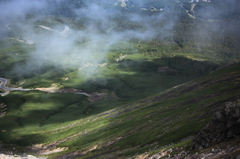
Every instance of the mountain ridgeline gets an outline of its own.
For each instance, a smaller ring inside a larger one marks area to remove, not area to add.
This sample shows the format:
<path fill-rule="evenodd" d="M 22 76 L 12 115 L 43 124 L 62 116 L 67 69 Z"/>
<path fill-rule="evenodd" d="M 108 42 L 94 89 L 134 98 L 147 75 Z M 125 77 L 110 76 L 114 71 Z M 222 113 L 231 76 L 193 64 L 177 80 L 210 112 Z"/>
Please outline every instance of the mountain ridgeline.
<path fill-rule="evenodd" d="M 235 158 L 240 156 L 240 133 L 239 129 L 240 113 L 240 63 L 240 1 L 234 0 L 83 0 L 0 0 L 0 83 L 0 157 L 27 157 L 26 153 L 33 155 L 37 158 L 60 159 L 73 159 L 77 158 L 88 159 L 119 159 L 132 158 L 136 159 L 183 158 L 193 159 L 204 158 Z"/>

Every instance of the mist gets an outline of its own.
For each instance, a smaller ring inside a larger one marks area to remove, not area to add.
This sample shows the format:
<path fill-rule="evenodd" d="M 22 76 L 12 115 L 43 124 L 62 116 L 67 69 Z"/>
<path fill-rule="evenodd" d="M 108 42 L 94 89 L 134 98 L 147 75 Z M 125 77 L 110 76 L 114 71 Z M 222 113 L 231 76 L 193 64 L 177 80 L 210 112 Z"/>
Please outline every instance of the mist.
<path fill-rule="evenodd" d="M 30 52 L 30 57 L 25 62 L 18 65 L 12 70 L 11 74 L 27 74 L 30 72 L 37 72 L 47 65 L 50 64 L 57 68 L 62 69 L 74 68 L 79 70 L 79 75 L 85 66 L 96 68 L 102 63 L 106 62 L 106 56 L 112 46 L 121 41 L 127 42 L 133 38 L 146 41 L 150 41 L 154 39 L 160 40 L 175 36 L 174 28 L 180 20 L 179 13 L 175 13 L 174 8 L 164 8 L 165 11 L 148 14 L 140 14 L 135 11 L 130 11 L 126 9 L 117 9 L 113 6 L 116 1 L 114 0 L 109 1 L 105 0 L 101 1 L 77 1 L 71 4 L 66 3 L 66 1 L 62 0 L 46 1 L 48 0 L 13 0 L 1 2 L 0 9 L 1 10 L 0 19 L 2 26 L 0 30 L 1 37 L 23 38 L 25 41 L 32 42 L 27 45 L 34 45 L 34 50 Z M 199 14 L 205 13 L 207 17 L 212 14 L 217 12 L 218 17 L 227 11 L 223 10 L 210 9 L 207 7 L 199 10 Z M 198 25 L 194 30 L 197 40 L 204 31 L 202 26 Z M 211 22 L 211 27 L 217 34 L 223 27 Z M 142 0 L 140 1 L 134 1 L 133 6 L 144 6 L 147 2 Z M 209 38 L 204 35 L 203 40 Z M 228 3 L 232 6 L 236 3 Z M 232 28 L 236 29 L 234 26 L 229 24 Z M 17 32 L 18 29 L 22 31 Z M 9 33 L 14 32 L 13 35 Z"/>
<path fill-rule="evenodd" d="M 30 57 L 24 64 L 17 65 L 12 72 L 14 74 L 27 74 L 31 72 L 36 72 L 45 66 L 49 64 L 59 68 L 75 68 L 80 70 L 89 62 L 91 67 L 99 67 L 99 64 L 105 61 L 105 57 L 112 45 L 116 44 L 120 41 L 126 42 L 133 38 L 144 40 L 149 40 L 156 36 L 156 29 L 159 30 L 159 27 L 152 27 L 149 23 L 158 23 L 162 20 L 165 20 L 165 13 L 154 15 L 150 17 L 146 16 L 142 16 L 135 13 L 124 13 L 123 11 L 113 8 L 106 9 L 98 3 L 85 3 L 85 6 L 81 8 L 77 7 L 71 8 L 71 12 L 74 12 L 74 17 L 68 17 L 60 18 L 59 16 L 57 21 L 53 17 L 55 13 L 58 14 L 58 12 L 54 12 L 54 6 L 58 9 L 62 7 L 64 0 L 49 1 L 37 0 L 14 0 L 2 2 L 1 9 L 2 9 L 1 20 L 4 27 L 2 34 L 5 32 L 11 32 L 15 29 L 22 30 L 16 34 L 13 34 L 13 38 L 21 38 L 32 42 L 34 46 L 34 51 L 31 52 Z M 121 18 L 128 23 L 132 23 L 138 26 L 138 29 L 132 28 L 121 30 L 115 30 L 110 28 L 117 28 L 119 24 L 117 17 Z M 170 21 L 161 28 L 163 34 L 160 38 L 165 37 L 166 30 L 170 30 L 174 25 L 175 21 Z M 83 27 L 79 29 L 71 23 L 76 23 Z M 46 20 L 50 13 L 53 14 L 50 20 Z M 115 1 L 108 2 L 107 4 L 114 4 Z M 75 18 L 75 20 L 66 20 L 69 18 Z M 63 6 L 66 8 L 73 7 L 71 6 Z M 53 23 L 50 21 L 56 21 Z"/>

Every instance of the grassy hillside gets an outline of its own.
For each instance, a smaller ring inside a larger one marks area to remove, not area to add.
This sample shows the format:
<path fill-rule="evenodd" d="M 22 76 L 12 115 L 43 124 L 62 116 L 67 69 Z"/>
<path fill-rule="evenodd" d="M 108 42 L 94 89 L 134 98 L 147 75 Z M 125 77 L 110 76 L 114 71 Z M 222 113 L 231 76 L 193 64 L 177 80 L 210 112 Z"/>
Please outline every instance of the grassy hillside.
<path fill-rule="evenodd" d="M 239 52 L 240 48 L 239 44 L 240 40 L 237 18 L 216 20 L 200 18 L 195 19 L 188 16 L 185 9 L 191 7 L 189 1 L 181 1 L 183 8 L 175 0 L 151 1 L 144 3 L 133 1 L 134 6 L 145 7 L 153 6 L 164 10 L 160 12 L 144 11 L 137 9 L 122 9 L 118 11 L 109 3 L 103 3 L 106 11 L 82 1 L 86 5 L 93 10 L 83 10 L 80 17 L 72 16 L 71 3 L 67 6 L 56 2 L 57 12 L 53 9 L 39 17 L 33 12 L 20 20 L 6 25 L 5 36 L 0 39 L 0 77 L 10 79 L 6 87 L 20 87 L 34 89 L 26 92 L 20 91 L 12 91 L 6 96 L 0 96 L 0 152 L 19 154 L 27 153 L 46 156 L 50 158 L 132 158 L 143 157 L 146 153 L 150 156 L 161 152 L 172 155 L 182 150 L 194 153 L 191 149 L 192 138 L 212 119 L 213 113 L 223 108 L 225 102 L 234 101 L 239 98 L 240 76 Z M 205 7 L 212 7 L 212 4 L 202 2 L 195 6 L 199 17 L 205 15 L 200 11 Z M 73 5 L 77 4 L 77 9 L 81 8 L 83 4 L 73 0 Z M 61 33 L 67 26 L 70 30 L 67 35 Z M 51 89 L 59 89 L 54 92 L 38 91 Z M 34 44 L 28 44 L 26 38 L 34 41 Z M 109 16 L 108 11 L 113 13 L 118 16 Z M 233 139 L 225 142 L 236 143 Z M 81 92 L 86 94 L 75 94 Z"/>
<path fill-rule="evenodd" d="M 239 98 L 239 64 L 235 64 L 220 69 L 196 81 L 194 81 L 178 86 L 156 96 L 152 97 L 102 113 L 98 115 L 87 118 L 79 123 L 79 127 L 64 129 L 60 131 L 63 133 L 74 129 L 79 134 L 61 143 L 59 146 L 70 147 L 68 151 L 61 153 L 62 157 L 65 154 L 71 156 L 75 154 L 70 151 L 78 152 L 76 157 L 84 158 L 101 156 L 101 158 L 116 157 L 116 156 L 124 158 L 145 152 L 152 149 L 158 145 L 159 147 L 173 143 L 178 143 L 183 139 L 196 134 L 211 118 L 213 113 L 221 108 L 226 101 L 233 101 Z"/>
<path fill-rule="evenodd" d="M 84 106 L 83 99 L 79 95 L 65 94 L 49 94 L 37 92 L 28 92 L 30 93 L 16 92 L 4 97 L 4 101 L 10 105 L 7 115 L 1 119 L 1 129 L 6 131 L 1 133 L 2 140 L 6 143 L 22 146 L 28 146 L 38 143 L 44 143 L 44 147 L 40 147 L 30 151 L 40 153 L 58 147 L 69 147 L 66 151 L 51 156 L 53 157 L 60 156 L 69 158 L 76 157 L 84 158 L 91 157 L 95 158 L 101 156 L 101 158 L 116 157 L 124 158 L 145 152 L 151 150 L 156 146 L 161 147 L 165 145 L 173 144 L 173 147 L 183 139 L 196 134 L 211 118 L 213 113 L 221 108 L 226 101 L 233 101 L 239 98 L 239 70 L 240 64 L 234 64 L 219 69 L 197 80 L 181 85 L 177 86 L 157 95 L 133 102 L 127 104 L 123 101 L 114 102 L 105 101 L 99 102 Z M 87 109 L 92 113 L 87 114 L 82 113 Z M 182 144 L 191 143 L 191 140 L 188 140 Z M 155 151 L 159 150 L 155 148 Z"/>

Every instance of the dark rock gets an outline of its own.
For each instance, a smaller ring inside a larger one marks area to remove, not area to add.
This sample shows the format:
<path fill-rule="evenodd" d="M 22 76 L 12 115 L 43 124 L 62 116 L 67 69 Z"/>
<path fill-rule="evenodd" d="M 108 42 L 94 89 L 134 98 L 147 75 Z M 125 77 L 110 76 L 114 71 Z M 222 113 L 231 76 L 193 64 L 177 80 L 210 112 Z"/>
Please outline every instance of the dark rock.
<path fill-rule="evenodd" d="M 227 124 L 226 127 L 229 128 L 233 127 L 236 123 L 237 122 L 233 120 L 229 120 L 228 122 L 227 120 Z"/>
<path fill-rule="evenodd" d="M 225 104 L 225 108 L 221 111 L 216 112 L 213 116 L 213 117 L 212 121 L 207 124 L 197 135 L 193 140 L 192 149 L 200 149 L 208 147 L 212 145 L 220 142 L 226 139 L 231 138 L 235 136 L 240 135 L 240 100 L 238 100 L 234 102 L 228 102 Z"/>
<path fill-rule="evenodd" d="M 240 159 L 240 155 L 238 155 L 236 159 Z"/>
<path fill-rule="evenodd" d="M 233 137 L 234 134 L 233 131 L 229 130 L 231 131 L 228 131 L 226 137 L 229 138 Z"/>
<path fill-rule="evenodd" d="M 224 120 L 222 115 L 219 111 L 215 113 L 213 117 L 213 120 L 220 121 Z"/>

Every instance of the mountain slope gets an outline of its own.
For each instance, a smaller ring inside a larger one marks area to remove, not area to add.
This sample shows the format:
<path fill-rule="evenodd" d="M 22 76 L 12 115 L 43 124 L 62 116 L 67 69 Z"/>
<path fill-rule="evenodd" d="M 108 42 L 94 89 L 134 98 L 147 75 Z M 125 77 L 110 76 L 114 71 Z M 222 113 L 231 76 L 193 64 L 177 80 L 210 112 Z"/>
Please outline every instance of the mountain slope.
<path fill-rule="evenodd" d="M 38 148 L 34 147 L 34 152 L 41 152 L 58 147 L 68 147 L 68 150 L 55 154 L 51 157 L 66 158 L 125 158 L 146 152 L 154 149 L 155 153 L 163 146 L 171 144 L 173 147 L 184 138 L 182 145 L 191 143 L 191 136 L 196 134 L 204 125 L 210 121 L 213 114 L 216 110 L 221 110 L 225 102 L 234 101 L 239 98 L 240 93 L 239 89 L 240 85 L 239 77 L 240 79 L 240 64 L 235 64 L 220 69 L 198 80 L 187 83 L 173 88 L 156 96 L 152 97 L 96 115 L 83 119 L 67 127 L 48 132 L 49 137 L 58 136 L 58 140 Z M 68 137 L 62 137 L 60 134 L 68 133 Z"/>
<path fill-rule="evenodd" d="M 68 2 L 64 0 L 51 1 L 35 10 L 29 5 L 19 20 L 18 14 L 4 13 L 3 27 L 0 31 L 1 36 L 0 45 L 0 77 L 8 80 L 7 87 L 16 88 L 16 87 L 31 88 L 29 92 L 12 91 L 6 96 L 0 98 L 0 152 L 15 154 L 29 153 L 54 158 L 141 158 L 152 157 L 158 158 L 169 155 L 188 156 L 194 158 L 201 158 L 201 154 L 194 154 L 196 151 L 205 155 L 212 153 L 212 148 L 223 158 L 219 146 L 233 152 L 232 156 L 236 157 L 239 150 L 239 143 L 238 132 L 221 138 L 221 143 L 216 143 L 212 137 L 212 133 L 203 133 L 207 131 L 215 133 L 213 129 L 208 129 L 208 125 L 217 125 L 212 118 L 214 113 L 220 111 L 220 116 L 225 116 L 223 109 L 226 102 L 233 102 L 239 99 L 240 91 L 239 46 L 240 36 L 237 6 L 232 12 L 224 12 L 226 8 L 223 3 L 214 9 L 217 1 L 212 0 L 213 3 L 199 2 L 192 9 L 188 0 L 151 0 L 146 2 L 139 0 L 101 0 L 72 0 Z M 214 16 L 209 16 L 212 10 L 219 11 Z M 220 66 L 235 62 L 236 64 L 229 65 L 216 70 Z M 68 36 L 58 35 L 67 31 Z M 220 133 L 228 134 L 225 129 Z M 191 143 L 199 143 L 195 147 Z M 192 150 L 192 146 L 199 149 Z M 33 40 L 31 44 L 26 42 Z M 224 123 L 229 121 L 224 119 Z"/>

